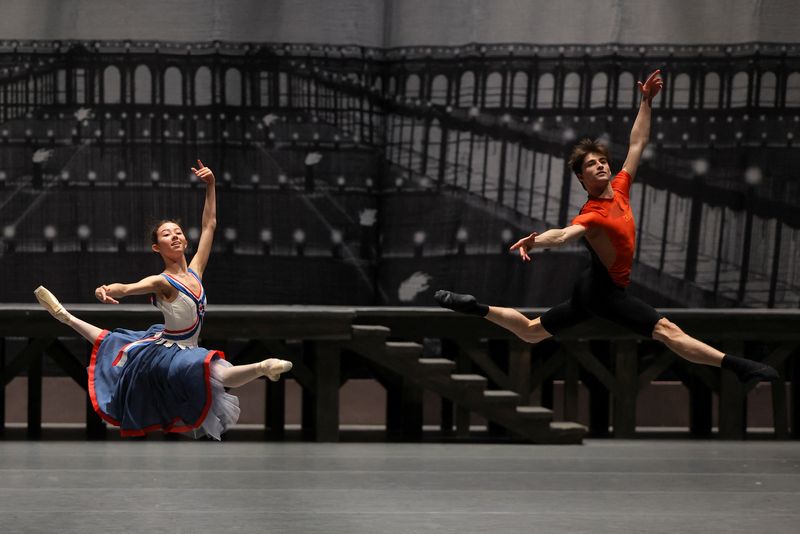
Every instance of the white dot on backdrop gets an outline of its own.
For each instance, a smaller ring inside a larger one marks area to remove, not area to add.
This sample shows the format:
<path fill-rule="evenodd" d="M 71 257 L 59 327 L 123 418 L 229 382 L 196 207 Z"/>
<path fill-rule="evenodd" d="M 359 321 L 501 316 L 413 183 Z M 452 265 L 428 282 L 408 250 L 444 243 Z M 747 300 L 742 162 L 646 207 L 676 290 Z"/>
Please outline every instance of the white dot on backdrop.
<path fill-rule="evenodd" d="M 750 167 L 745 170 L 744 176 L 745 182 L 749 185 L 754 186 L 760 184 L 762 180 L 763 176 L 761 169 L 757 167 Z"/>

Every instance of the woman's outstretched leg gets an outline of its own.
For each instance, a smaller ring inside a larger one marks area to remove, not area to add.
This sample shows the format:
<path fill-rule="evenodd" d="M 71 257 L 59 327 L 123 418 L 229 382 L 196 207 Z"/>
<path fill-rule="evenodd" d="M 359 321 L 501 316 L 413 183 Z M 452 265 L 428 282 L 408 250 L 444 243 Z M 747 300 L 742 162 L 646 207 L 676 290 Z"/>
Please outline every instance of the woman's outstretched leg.
<path fill-rule="evenodd" d="M 235 388 L 244 385 L 262 376 L 266 376 L 270 381 L 278 381 L 281 374 L 289 371 L 292 367 L 292 363 L 285 360 L 271 358 L 257 363 L 244 365 L 236 365 L 219 369 L 224 387 Z"/>
<path fill-rule="evenodd" d="M 103 331 L 103 330 L 77 318 L 68 312 L 52 293 L 43 286 L 39 286 L 34 292 L 39 303 L 55 318 L 59 321 L 71 327 L 85 339 L 93 344 Z"/>

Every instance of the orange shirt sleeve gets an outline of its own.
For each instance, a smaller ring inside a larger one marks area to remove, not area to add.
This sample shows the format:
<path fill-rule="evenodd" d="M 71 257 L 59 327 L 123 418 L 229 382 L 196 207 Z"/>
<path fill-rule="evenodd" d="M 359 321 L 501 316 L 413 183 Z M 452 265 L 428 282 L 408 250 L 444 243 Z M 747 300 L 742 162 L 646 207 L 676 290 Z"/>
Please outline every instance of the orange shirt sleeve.
<path fill-rule="evenodd" d="M 630 189 L 632 182 L 632 178 L 628 172 L 622 169 L 614 178 L 612 181 L 612 188 L 617 191 L 623 194 L 625 197 L 629 199 Z"/>

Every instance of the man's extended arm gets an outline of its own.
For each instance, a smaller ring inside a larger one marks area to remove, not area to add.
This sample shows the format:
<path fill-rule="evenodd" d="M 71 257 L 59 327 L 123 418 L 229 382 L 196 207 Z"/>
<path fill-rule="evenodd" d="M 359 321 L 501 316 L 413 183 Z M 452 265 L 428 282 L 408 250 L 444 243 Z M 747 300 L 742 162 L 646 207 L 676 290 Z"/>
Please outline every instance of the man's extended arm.
<path fill-rule="evenodd" d="M 581 224 L 575 224 L 565 228 L 559 229 L 551 229 L 546 231 L 541 234 L 533 233 L 520 240 L 510 247 L 511 251 L 519 249 L 521 258 L 525 261 L 530 261 L 528 254 L 529 250 L 535 249 L 559 247 L 584 235 L 587 229 Z"/>
<path fill-rule="evenodd" d="M 638 86 L 642 96 L 639 110 L 631 131 L 629 148 L 627 156 L 622 168 L 634 179 L 642 154 L 649 140 L 650 134 L 652 103 L 653 99 L 662 88 L 663 82 L 660 77 L 660 70 L 655 70 L 644 83 L 638 81 Z"/>

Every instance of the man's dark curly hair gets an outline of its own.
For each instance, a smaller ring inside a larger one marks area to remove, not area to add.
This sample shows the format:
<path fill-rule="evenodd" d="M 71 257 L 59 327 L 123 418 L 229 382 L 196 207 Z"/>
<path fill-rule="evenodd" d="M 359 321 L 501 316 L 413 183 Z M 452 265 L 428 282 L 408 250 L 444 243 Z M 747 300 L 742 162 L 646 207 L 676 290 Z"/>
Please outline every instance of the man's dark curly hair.
<path fill-rule="evenodd" d="M 607 147 L 595 140 L 588 138 L 583 138 L 578 144 L 574 146 L 569 159 L 569 165 L 573 172 L 577 175 L 581 174 L 582 170 L 582 165 L 587 154 L 592 153 L 598 153 L 604 155 L 610 164 L 610 155 Z"/>

